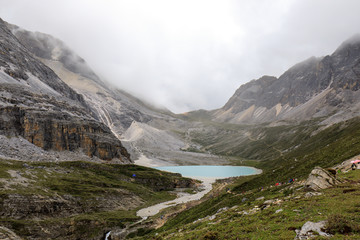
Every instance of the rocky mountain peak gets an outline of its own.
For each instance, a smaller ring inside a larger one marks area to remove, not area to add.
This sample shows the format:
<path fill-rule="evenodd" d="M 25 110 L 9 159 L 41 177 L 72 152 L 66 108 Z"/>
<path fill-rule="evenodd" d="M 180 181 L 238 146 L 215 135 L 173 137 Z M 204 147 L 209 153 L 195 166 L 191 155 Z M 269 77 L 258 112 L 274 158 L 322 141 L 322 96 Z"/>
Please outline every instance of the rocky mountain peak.
<path fill-rule="evenodd" d="M 54 61 L 58 61 L 62 63 L 67 69 L 84 77 L 91 79 L 95 81 L 101 82 L 99 78 L 87 64 L 85 60 L 79 56 L 73 51 L 62 41 L 48 34 L 38 32 L 34 32 L 28 31 L 17 26 L 12 24 L 6 23 L 7 27 L 11 30 L 12 34 L 31 52 L 36 56 L 40 58 Z"/>
<path fill-rule="evenodd" d="M 335 51 L 332 55 L 333 56 L 339 55 L 340 56 L 349 56 L 353 55 L 354 56 L 358 55 L 358 51 L 360 51 L 360 33 L 354 35 L 342 43 Z"/>
<path fill-rule="evenodd" d="M 360 35 L 356 35 L 343 43 L 333 54 L 320 58 L 312 57 L 293 66 L 278 78 L 265 76 L 245 84 L 240 87 L 225 105 L 223 108 L 215 111 L 213 115 L 215 120 L 237 123 L 249 123 L 270 122 L 280 120 L 301 120 L 310 119 L 314 117 L 330 117 L 331 114 L 343 112 L 345 107 L 347 115 L 341 115 L 346 118 L 354 115 L 353 113 L 358 111 L 359 106 L 352 104 L 360 98 L 358 90 L 360 89 Z"/>

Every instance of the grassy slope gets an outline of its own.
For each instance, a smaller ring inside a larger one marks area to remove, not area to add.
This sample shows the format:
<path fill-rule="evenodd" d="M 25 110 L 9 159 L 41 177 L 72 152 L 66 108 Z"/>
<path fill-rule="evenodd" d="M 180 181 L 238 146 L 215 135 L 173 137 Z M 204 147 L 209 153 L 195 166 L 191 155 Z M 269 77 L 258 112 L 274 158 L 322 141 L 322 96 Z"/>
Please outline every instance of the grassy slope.
<path fill-rule="evenodd" d="M 33 236 L 39 226 L 46 228 L 58 225 L 62 225 L 72 229 L 71 231 L 83 237 L 91 238 L 102 234 L 105 229 L 110 229 L 113 227 L 119 227 L 128 222 L 137 221 L 136 210 L 156 203 L 173 199 L 175 196 L 164 190 L 172 190 L 174 185 L 172 181 L 183 178 L 172 174 L 161 172 L 153 169 L 132 165 L 100 164 L 85 162 L 38 163 L 27 163 L 18 161 L 0 160 L 0 177 L 4 180 L 12 180 L 8 171 L 13 170 L 22 176 L 28 179 L 28 186 L 24 186 L 20 184 L 10 186 L 10 188 L 3 188 L 6 184 L 2 182 L 0 192 L 2 202 L 10 194 L 18 194 L 22 196 L 29 196 L 33 195 L 42 196 L 46 199 L 55 196 L 59 196 L 70 195 L 78 200 L 74 205 L 87 210 L 82 213 L 64 217 L 60 217 L 50 214 L 46 217 L 35 218 L 27 217 L 20 219 L 8 217 L 4 217 L 0 218 L 1 223 L 8 226 L 21 236 Z M 132 196 L 136 198 L 140 198 L 143 203 L 130 210 L 116 210 L 104 211 L 97 207 L 99 202 L 98 198 L 109 196 L 119 196 L 117 200 L 121 201 L 121 194 L 125 194 L 124 196 Z M 7 212 L 7 209 L 1 209 L 2 212 Z M 136 173 L 136 178 L 131 176 Z"/>
<path fill-rule="evenodd" d="M 214 214 L 219 209 L 223 207 L 231 207 L 240 203 L 243 197 L 242 192 L 247 192 L 246 198 L 253 200 L 258 196 L 253 192 L 257 192 L 259 188 L 273 185 L 277 182 L 286 182 L 290 178 L 305 179 L 315 166 L 330 167 L 354 156 L 360 154 L 360 118 L 356 118 L 337 124 L 322 131 L 312 137 L 311 132 L 317 128 L 315 122 L 307 122 L 292 128 L 290 126 L 259 129 L 254 129 L 250 132 L 255 136 L 256 131 L 263 136 L 246 147 L 254 151 L 265 152 L 261 148 L 266 146 L 269 151 L 273 150 L 273 158 L 269 155 L 266 160 L 257 160 L 254 165 L 263 169 L 264 173 L 262 175 L 243 178 L 239 178 L 231 187 L 232 191 L 236 196 L 224 193 L 180 214 L 166 223 L 159 231 L 173 231 L 180 228 L 185 224 L 191 223 L 197 219 Z M 213 138 L 222 139 L 226 134 L 219 134 Z M 198 237 L 203 235 L 200 230 L 194 230 Z M 261 224 L 265 223 L 253 218 L 251 221 Z M 197 226 L 189 224 L 189 228 L 197 229 Z M 240 154 L 239 158 L 247 158 Z M 290 136 L 286 136 L 286 131 L 288 131 Z M 281 149 L 281 155 L 277 150 Z M 190 233 L 189 236 L 195 236 Z M 231 145 L 235 148 L 238 146 Z M 300 225 L 299 221 L 296 226 Z M 269 234 L 270 230 L 265 234 Z M 254 232 L 254 230 L 248 232 Z"/>
<path fill-rule="evenodd" d="M 341 179 L 346 182 L 329 189 L 322 190 L 320 196 L 305 197 L 306 192 L 303 189 L 299 190 L 284 191 L 284 187 L 275 187 L 262 191 L 251 194 L 255 198 L 262 197 L 265 199 L 242 202 L 241 198 L 246 197 L 250 194 L 245 195 L 228 194 L 227 198 L 233 198 L 238 200 L 236 205 L 232 208 L 217 214 L 216 218 L 212 220 L 206 218 L 195 223 L 185 224 L 179 225 L 175 228 L 157 230 L 157 237 L 154 232 L 144 238 L 139 237 L 138 239 L 197 239 L 290 239 L 295 237 L 295 229 L 300 229 L 303 224 L 308 221 L 318 222 L 324 220 L 330 220 L 326 231 L 335 235 L 333 239 L 360 239 L 360 229 L 359 225 L 360 221 L 360 205 L 358 200 L 360 193 L 360 170 L 358 170 L 339 175 Z M 258 209 L 268 199 L 278 201 L 263 210 Z M 315 239 L 326 239 L 319 237 Z M 281 208 L 280 212 L 275 212 Z"/>
<path fill-rule="evenodd" d="M 282 152 L 289 151 L 295 146 L 308 138 L 318 127 L 318 121 L 314 120 L 301 123 L 302 124 L 287 123 L 281 126 L 270 127 L 266 125 L 245 125 L 227 124 L 210 122 L 204 123 L 208 131 L 204 131 L 192 132 L 191 136 L 193 141 L 203 146 L 204 150 L 210 151 L 215 154 L 225 156 L 234 156 L 238 158 L 252 160 L 266 160 L 273 159 L 282 155 Z"/>

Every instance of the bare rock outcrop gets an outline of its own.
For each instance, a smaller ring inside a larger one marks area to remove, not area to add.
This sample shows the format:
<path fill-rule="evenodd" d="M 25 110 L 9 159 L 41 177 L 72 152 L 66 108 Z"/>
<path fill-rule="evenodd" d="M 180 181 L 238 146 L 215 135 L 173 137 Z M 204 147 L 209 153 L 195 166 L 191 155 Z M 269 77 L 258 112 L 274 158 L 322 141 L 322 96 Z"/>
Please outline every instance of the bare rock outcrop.
<path fill-rule="evenodd" d="M 321 189 L 325 189 L 333 186 L 340 183 L 333 174 L 326 170 L 320 167 L 315 167 L 310 173 L 308 178 L 305 183 L 305 187 L 316 191 Z"/>
<path fill-rule="evenodd" d="M 296 232 L 296 238 L 295 236 L 294 240 L 303 240 L 310 239 L 317 236 L 318 235 L 326 237 L 330 237 L 331 235 L 327 233 L 322 230 L 325 226 L 326 225 L 326 221 L 321 221 L 316 223 L 314 222 L 308 221 L 302 226 L 301 230 L 295 230 Z M 316 235 L 313 233 L 317 233 Z"/>

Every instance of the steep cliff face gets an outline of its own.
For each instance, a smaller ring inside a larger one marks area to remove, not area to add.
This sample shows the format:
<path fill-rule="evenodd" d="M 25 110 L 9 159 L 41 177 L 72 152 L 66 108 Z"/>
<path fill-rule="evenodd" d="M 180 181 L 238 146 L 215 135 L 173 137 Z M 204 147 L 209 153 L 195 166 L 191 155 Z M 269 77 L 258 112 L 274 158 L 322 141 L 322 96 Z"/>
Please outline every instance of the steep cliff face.
<path fill-rule="evenodd" d="M 20 136 L 37 146 L 46 150 L 65 151 L 75 151 L 80 150 L 90 157 L 95 156 L 104 160 L 118 159 L 125 163 L 130 162 L 130 156 L 117 138 L 106 125 L 97 120 L 97 116 L 84 100 L 83 96 L 76 92 L 59 78 L 52 70 L 35 58 L 18 40 L 7 27 L 7 24 L 0 19 L 0 130 L 0 134 L 7 136 Z"/>
<path fill-rule="evenodd" d="M 95 156 L 104 160 L 109 160 L 117 158 L 125 162 L 129 162 L 130 156 L 118 140 L 114 137 L 106 126 L 94 120 L 88 119 L 81 119 L 65 114 L 60 114 L 56 112 L 42 111 L 37 109 L 13 107 L 8 106 L 0 109 L 0 133 L 9 136 L 21 136 L 33 144 L 46 150 L 65 151 L 75 151 L 80 148 L 87 156 L 91 157 Z"/>
<path fill-rule="evenodd" d="M 359 109 L 359 105 L 356 104 L 360 97 L 360 92 L 358 91 L 360 87 L 360 36 L 355 36 L 345 42 L 331 55 L 321 58 L 312 57 L 303 62 L 295 65 L 278 78 L 274 77 L 266 76 L 248 83 L 241 86 L 224 106 L 213 114 L 215 120 L 237 123 L 253 123 L 270 122 L 278 120 L 303 120 L 315 117 L 332 117 L 338 114 L 342 114 L 343 118 L 339 118 L 340 121 L 354 116 Z"/>

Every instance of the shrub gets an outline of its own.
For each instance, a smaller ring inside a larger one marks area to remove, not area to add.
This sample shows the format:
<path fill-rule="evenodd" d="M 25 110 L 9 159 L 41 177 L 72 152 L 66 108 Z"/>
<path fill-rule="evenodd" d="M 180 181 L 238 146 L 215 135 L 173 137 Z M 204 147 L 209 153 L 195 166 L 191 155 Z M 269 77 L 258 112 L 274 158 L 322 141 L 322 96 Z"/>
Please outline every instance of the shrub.
<path fill-rule="evenodd" d="M 352 233 L 356 233 L 360 232 L 360 228 L 357 224 L 352 221 L 348 219 L 344 216 L 342 215 L 337 214 L 329 216 L 325 228 L 328 233 L 333 234 L 339 233 L 342 234 Z"/>
<path fill-rule="evenodd" d="M 288 188 L 286 189 L 285 189 L 283 193 L 285 195 L 283 196 L 287 196 L 290 195 L 294 193 L 294 190 L 291 188 L 292 189 Z"/>
<path fill-rule="evenodd" d="M 203 240 L 218 240 L 219 238 L 218 233 L 213 231 L 209 231 L 211 232 L 208 232 L 204 235 Z"/>

